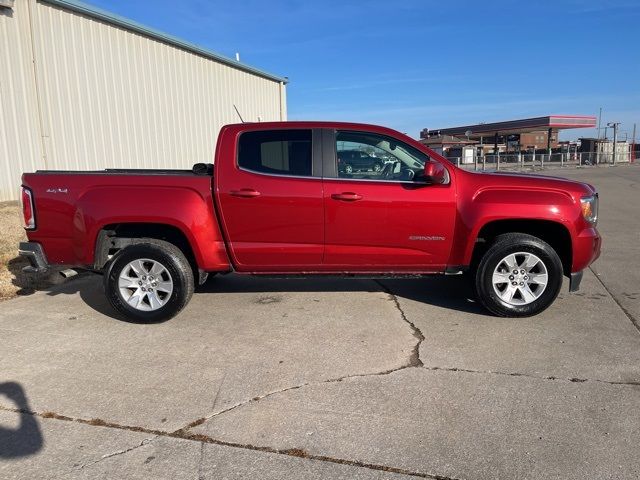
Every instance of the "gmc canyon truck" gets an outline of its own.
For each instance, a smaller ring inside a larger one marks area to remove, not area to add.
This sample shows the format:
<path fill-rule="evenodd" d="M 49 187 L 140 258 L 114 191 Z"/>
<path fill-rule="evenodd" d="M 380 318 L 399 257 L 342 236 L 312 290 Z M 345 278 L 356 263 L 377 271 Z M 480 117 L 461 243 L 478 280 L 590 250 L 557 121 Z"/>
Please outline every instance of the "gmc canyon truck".
<path fill-rule="evenodd" d="M 542 176 L 467 172 L 416 141 L 391 129 L 363 124 L 328 122 L 276 122 L 224 126 L 220 132 L 213 164 L 196 164 L 192 170 L 109 170 L 90 172 L 44 171 L 24 174 L 22 188 L 23 218 L 29 241 L 20 244 L 20 253 L 30 260 L 29 272 L 44 272 L 52 265 L 86 269 L 103 274 L 106 295 L 117 312 L 136 321 L 160 321 L 176 315 L 190 300 L 196 283 L 202 284 L 209 274 L 234 272 L 255 275 L 345 275 L 377 277 L 467 273 L 473 279 L 478 298 L 489 311 L 500 316 L 520 317 L 538 314 L 557 298 L 564 276 L 570 277 L 570 291 L 577 291 L 583 272 L 600 254 L 601 238 L 596 229 L 598 197 L 594 187 L 584 183 Z M 338 152 L 359 152 L 385 159 L 382 169 L 347 170 L 338 167 Z"/>

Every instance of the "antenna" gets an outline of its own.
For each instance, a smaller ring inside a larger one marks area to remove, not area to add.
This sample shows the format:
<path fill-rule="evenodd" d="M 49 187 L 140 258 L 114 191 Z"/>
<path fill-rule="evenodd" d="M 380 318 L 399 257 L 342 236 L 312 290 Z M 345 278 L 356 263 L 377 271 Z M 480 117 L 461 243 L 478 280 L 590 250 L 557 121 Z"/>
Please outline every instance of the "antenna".
<path fill-rule="evenodd" d="M 238 109 L 234 103 L 233 106 L 242 123 L 245 123 Z"/>

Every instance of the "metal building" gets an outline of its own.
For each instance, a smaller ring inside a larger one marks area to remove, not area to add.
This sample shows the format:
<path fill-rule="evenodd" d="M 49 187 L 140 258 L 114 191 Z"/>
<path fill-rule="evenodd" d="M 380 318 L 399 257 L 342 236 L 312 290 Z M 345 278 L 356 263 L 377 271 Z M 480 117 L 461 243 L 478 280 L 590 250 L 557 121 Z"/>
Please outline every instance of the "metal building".
<path fill-rule="evenodd" d="M 196 162 L 212 162 L 218 131 L 223 124 L 244 121 L 286 120 L 286 78 L 276 76 L 73 0 L 0 0 L 0 200 L 17 199 L 21 172 L 39 169 L 60 169 L 83 170 L 109 168 L 188 168 Z"/>

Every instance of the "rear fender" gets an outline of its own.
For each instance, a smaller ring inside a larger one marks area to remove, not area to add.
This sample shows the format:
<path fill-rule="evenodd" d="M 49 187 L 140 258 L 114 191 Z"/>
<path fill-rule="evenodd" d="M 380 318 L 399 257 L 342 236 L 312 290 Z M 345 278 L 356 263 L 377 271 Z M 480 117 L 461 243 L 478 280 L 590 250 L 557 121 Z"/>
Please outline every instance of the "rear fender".
<path fill-rule="evenodd" d="M 142 224 L 166 225 L 177 228 L 189 242 L 198 268 L 208 271 L 217 271 L 228 270 L 230 265 L 225 246 L 214 212 L 211 196 L 203 196 L 198 190 L 182 187 L 152 186 L 137 186 L 109 186 L 93 188 L 78 198 L 73 218 L 72 243 L 76 258 L 83 264 L 89 265 L 95 262 L 95 247 L 99 232 L 108 225 L 133 223 Z"/>

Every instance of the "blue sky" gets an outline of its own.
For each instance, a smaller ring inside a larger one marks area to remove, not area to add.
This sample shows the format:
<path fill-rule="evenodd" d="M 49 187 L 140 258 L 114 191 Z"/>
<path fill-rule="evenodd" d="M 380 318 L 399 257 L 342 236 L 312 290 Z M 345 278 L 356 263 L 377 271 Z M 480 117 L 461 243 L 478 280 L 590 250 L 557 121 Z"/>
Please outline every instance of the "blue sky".
<path fill-rule="evenodd" d="M 383 124 L 417 137 L 422 128 L 435 128 L 549 114 L 596 114 L 603 107 L 603 123 L 620 120 L 622 133 L 630 136 L 634 121 L 640 126 L 640 0 L 545 0 L 448 1 L 404 0 L 338 1 L 256 0 L 228 2 L 197 0 L 89 0 L 91 4 L 229 56 L 239 52 L 242 62 L 291 79 L 287 87 L 289 120 L 312 119 L 345 120 Z M 561 135 L 562 139 L 593 135 L 592 131 L 574 130 Z"/>

